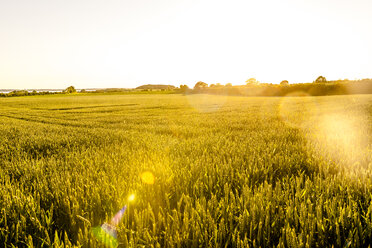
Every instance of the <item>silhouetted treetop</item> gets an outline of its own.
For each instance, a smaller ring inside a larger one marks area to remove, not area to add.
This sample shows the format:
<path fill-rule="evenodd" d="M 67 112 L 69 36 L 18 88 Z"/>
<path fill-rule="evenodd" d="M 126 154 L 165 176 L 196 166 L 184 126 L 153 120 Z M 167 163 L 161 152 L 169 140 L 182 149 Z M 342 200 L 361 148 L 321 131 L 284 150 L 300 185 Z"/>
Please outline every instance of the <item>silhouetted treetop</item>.
<path fill-rule="evenodd" d="M 196 83 L 194 87 L 194 89 L 197 89 L 204 88 L 208 87 L 208 84 L 204 82 L 200 81 Z"/>
<path fill-rule="evenodd" d="M 248 78 L 250 79 L 246 80 L 246 83 L 250 85 L 255 85 L 259 83 L 255 78 Z"/>
<path fill-rule="evenodd" d="M 327 82 L 326 78 L 324 76 L 320 76 L 314 81 L 317 83 L 322 83 Z"/>
<path fill-rule="evenodd" d="M 69 86 L 69 87 L 65 89 L 65 93 L 75 93 L 76 91 L 75 87 L 73 86 Z"/>

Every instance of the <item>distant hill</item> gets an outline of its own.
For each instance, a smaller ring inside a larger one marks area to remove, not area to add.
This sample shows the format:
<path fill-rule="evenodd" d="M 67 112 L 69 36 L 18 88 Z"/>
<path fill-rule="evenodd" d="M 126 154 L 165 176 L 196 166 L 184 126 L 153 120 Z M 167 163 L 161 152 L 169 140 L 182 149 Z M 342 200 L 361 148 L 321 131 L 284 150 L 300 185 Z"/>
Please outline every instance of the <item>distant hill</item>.
<path fill-rule="evenodd" d="M 157 84 L 159 85 L 151 84 L 145 84 L 147 85 L 142 85 L 136 88 L 137 89 L 149 89 L 160 90 L 175 89 L 176 87 L 172 85 L 165 85 Z"/>

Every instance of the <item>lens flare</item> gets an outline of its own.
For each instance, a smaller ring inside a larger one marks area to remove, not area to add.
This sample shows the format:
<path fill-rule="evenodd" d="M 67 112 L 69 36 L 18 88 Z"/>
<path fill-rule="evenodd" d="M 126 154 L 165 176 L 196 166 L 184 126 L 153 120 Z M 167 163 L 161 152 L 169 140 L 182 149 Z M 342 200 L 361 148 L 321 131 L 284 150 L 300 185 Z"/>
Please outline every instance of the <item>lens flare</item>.
<path fill-rule="evenodd" d="M 135 200 L 135 194 L 132 194 L 128 196 L 128 201 L 131 202 Z"/>
<path fill-rule="evenodd" d="M 150 184 L 154 184 L 155 181 L 155 177 L 154 177 L 153 173 L 149 172 L 151 171 L 146 171 L 144 172 L 140 175 L 140 176 L 143 182 L 143 183 Z"/>
<path fill-rule="evenodd" d="M 116 228 L 122 218 L 124 213 L 128 206 L 124 206 L 123 208 L 119 210 L 111 220 L 109 223 L 105 223 L 100 226 L 94 227 L 92 228 L 92 232 L 95 237 L 99 240 L 106 246 L 111 248 L 115 248 L 118 247 L 117 235 L 117 231 Z"/>
<path fill-rule="evenodd" d="M 191 95 L 187 95 L 187 99 L 190 105 L 191 106 L 199 112 L 200 112 L 204 113 L 215 112 L 222 108 L 225 103 L 227 100 L 227 95 L 220 95 L 200 94 L 193 94 Z"/>
<path fill-rule="evenodd" d="M 318 144 L 318 150 L 322 151 L 323 154 L 331 157 L 332 159 L 344 162 L 350 164 L 359 160 L 362 156 L 362 154 L 368 146 L 368 142 L 363 135 L 367 132 L 363 123 L 365 123 L 360 116 L 348 114 L 329 114 L 321 116 L 316 126 L 313 128 L 312 133 L 313 143 Z"/>
<path fill-rule="evenodd" d="M 101 226 L 93 227 L 92 230 L 92 232 L 96 238 L 100 241 L 107 247 L 114 248 L 118 247 L 118 242 L 116 236 L 116 230 L 112 229 L 111 231 L 108 231 L 107 224 L 105 223 Z"/>
<path fill-rule="evenodd" d="M 127 206 L 125 206 L 120 210 L 119 210 L 115 216 L 111 219 L 110 224 L 111 225 L 115 226 L 119 224 L 120 221 L 123 216 L 124 213 L 127 208 Z"/>
<path fill-rule="evenodd" d="M 311 122 L 310 120 L 318 115 L 319 108 L 315 97 L 310 96 L 308 93 L 303 92 L 294 92 L 285 96 L 281 100 L 279 107 L 279 113 L 280 117 L 285 124 L 293 128 L 306 128 Z"/>
<path fill-rule="evenodd" d="M 307 138 L 309 147 L 320 159 L 333 162 L 329 166 L 320 168 L 323 170 L 330 170 L 334 173 L 343 173 L 345 176 L 359 179 L 365 176 L 371 175 L 371 164 L 368 162 L 371 155 L 370 127 L 370 121 L 368 113 L 365 108 L 361 108 L 359 102 L 355 102 L 351 99 L 346 99 L 338 105 L 335 105 L 332 109 L 328 108 L 321 108 L 319 116 L 312 126 L 307 129 Z"/>

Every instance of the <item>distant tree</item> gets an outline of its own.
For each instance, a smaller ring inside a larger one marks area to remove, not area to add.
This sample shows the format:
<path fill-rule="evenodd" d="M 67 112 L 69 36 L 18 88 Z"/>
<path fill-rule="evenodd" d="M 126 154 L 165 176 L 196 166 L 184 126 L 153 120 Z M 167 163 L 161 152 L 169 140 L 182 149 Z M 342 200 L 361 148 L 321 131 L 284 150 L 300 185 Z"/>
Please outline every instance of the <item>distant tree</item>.
<path fill-rule="evenodd" d="M 224 86 L 227 87 L 232 87 L 232 84 L 230 83 L 228 83 Z"/>
<path fill-rule="evenodd" d="M 81 89 L 80 92 L 81 93 L 86 93 L 86 90 L 85 89 Z"/>
<path fill-rule="evenodd" d="M 280 85 L 284 86 L 289 85 L 289 82 L 286 80 L 284 80 L 280 82 Z"/>
<path fill-rule="evenodd" d="M 327 82 L 326 78 L 323 76 L 319 76 L 315 81 L 315 83 L 322 83 Z"/>
<path fill-rule="evenodd" d="M 208 87 L 213 88 L 217 86 L 214 84 L 212 84 Z"/>
<path fill-rule="evenodd" d="M 70 87 L 66 88 L 64 92 L 67 93 L 75 93 L 76 91 L 75 87 L 73 86 L 68 86 Z"/>
<path fill-rule="evenodd" d="M 180 92 L 184 92 L 183 93 L 188 91 L 189 89 L 190 88 L 186 85 L 180 85 Z"/>
<path fill-rule="evenodd" d="M 259 83 L 255 78 L 251 78 L 247 80 L 246 81 L 247 85 L 257 85 Z"/>
<path fill-rule="evenodd" d="M 200 81 L 196 83 L 194 87 L 194 89 L 199 89 L 208 87 L 208 84 L 204 82 Z"/>

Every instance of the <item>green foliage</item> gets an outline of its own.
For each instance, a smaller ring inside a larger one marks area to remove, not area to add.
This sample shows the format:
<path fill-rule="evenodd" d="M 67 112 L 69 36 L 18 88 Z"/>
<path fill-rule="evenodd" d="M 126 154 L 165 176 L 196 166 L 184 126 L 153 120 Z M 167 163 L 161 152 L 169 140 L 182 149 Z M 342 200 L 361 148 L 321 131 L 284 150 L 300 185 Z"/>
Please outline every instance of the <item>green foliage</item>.
<path fill-rule="evenodd" d="M 323 83 L 327 82 L 326 78 L 323 76 L 319 76 L 315 81 L 315 83 Z"/>
<path fill-rule="evenodd" d="M 308 83 L 288 84 L 288 81 L 283 81 L 279 84 L 275 84 L 259 83 L 261 84 L 248 83 L 242 86 L 235 86 L 225 87 L 225 89 L 217 87 L 209 87 L 203 88 L 202 93 L 215 94 L 249 96 L 285 96 L 300 92 L 304 93 L 303 95 L 319 96 L 330 95 L 340 95 L 363 94 L 372 94 L 372 79 L 366 79 L 362 80 L 352 81 L 347 80 L 327 81 L 327 83 Z M 200 90 L 194 90 L 195 93 L 200 93 Z"/>
<path fill-rule="evenodd" d="M 74 86 L 68 86 L 70 87 L 66 88 L 64 92 L 69 94 L 72 93 L 76 93 L 76 88 L 75 90 Z"/>
<path fill-rule="evenodd" d="M 371 147 L 372 141 L 371 96 L 356 96 L 305 98 L 251 98 L 202 95 L 189 96 L 175 95 L 62 95 L 58 97 L 45 96 L 39 97 L 0 99 L 0 247 L 101 247 L 101 243 L 93 236 L 91 230 L 111 218 L 127 201 L 128 195 L 135 192 L 136 200 L 131 204 L 118 228 L 118 240 L 120 247 L 342 247 L 368 247 L 372 242 L 372 208 Z M 310 131 L 290 124 L 294 121 L 308 120 L 310 129 L 318 122 L 312 118 L 315 110 L 319 116 L 338 115 L 350 116 L 360 112 L 361 118 L 357 119 L 355 128 L 366 141 L 362 150 L 352 143 L 346 152 L 339 143 L 331 147 L 334 154 L 350 154 L 350 159 L 338 159 L 328 154 L 321 140 L 311 138 L 318 130 Z M 144 184 L 138 176 L 144 171 L 152 171 L 156 179 L 153 185 Z M 208 97 L 201 106 L 194 104 L 200 97 Z M 289 116 L 282 116 L 286 106 L 291 109 Z"/>
<path fill-rule="evenodd" d="M 31 92 L 24 90 L 14 90 L 14 91 L 7 93 L 0 93 L 0 97 L 22 97 L 27 96 L 42 95 L 59 94 L 63 93 L 61 92 L 56 92 L 42 91 L 38 92 L 35 90 L 34 90 Z"/>
<path fill-rule="evenodd" d="M 246 81 L 247 85 L 256 85 L 260 83 L 254 78 L 251 78 L 247 80 Z"/>
<path fill-rule="evenodd" d="M 181 93 L 185 93 L 189 91 L 190 90 L 188 86 L 186 85 L 180 85 L 179 90 Z"/>
<path fill-rule="evenodd" d="M 204 82 L 200 81 L 199 81 L 195 84 L 194 89 L 194 90 L 198 90 L 208 87 L 208 84 Z"/>

